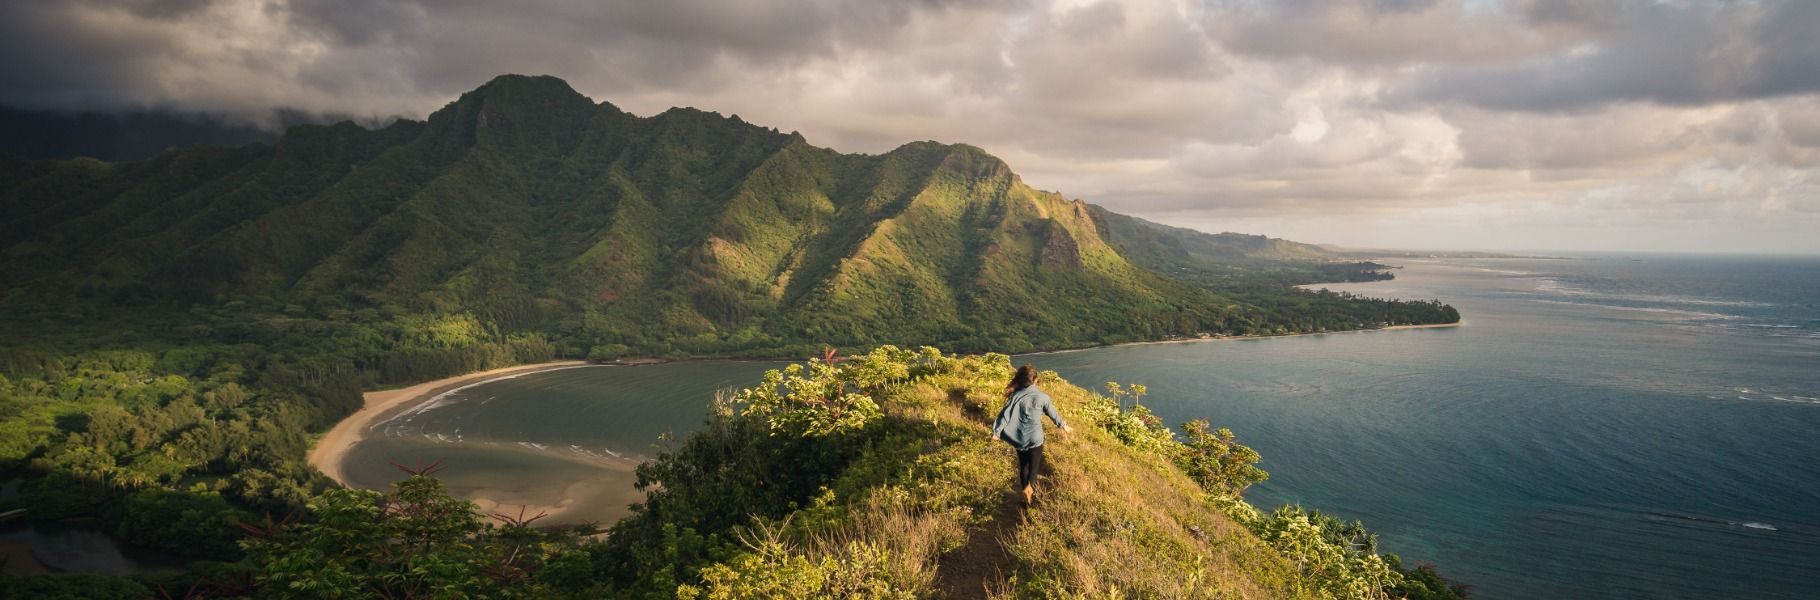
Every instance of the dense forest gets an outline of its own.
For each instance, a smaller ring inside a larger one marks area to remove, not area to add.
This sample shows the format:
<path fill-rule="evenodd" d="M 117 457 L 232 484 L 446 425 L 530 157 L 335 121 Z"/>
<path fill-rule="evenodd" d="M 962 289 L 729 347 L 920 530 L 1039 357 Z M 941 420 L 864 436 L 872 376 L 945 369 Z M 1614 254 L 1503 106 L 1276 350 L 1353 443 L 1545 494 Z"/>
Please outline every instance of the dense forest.
<path fill-rule="evenodd" d="M 969 146 L 918 142 L 881 155 L 846 155 L 809 145 L 800 137 L 690 108 L 640 118 L 580 96 L 558 79 L 505 76 L 469 93 L 422 121 L 401 121 L 373 131 L 350 124 L 293 127 L 274 145 L 177 148 L 134 162 L 0 160 L 0 364 L 0 473 L 20 485 L 0 509 L 26 508 L 29 520 L 90 517 L 121 540 L 175 554 L 230 562 L 246 559 L 244 522 L 297 512 L 333 487 L 302 460 L 312 437 L 360 406 L 362 390 L 553 358 L 803 357 L 830 345 L 933 344 L 967 352 L 1018 352 L 1203 335 L 1268 335 L 1458 321 L 1458 313 L 1442 303 L 1377 300 L 1297 289 L 1302 283 L 1388 278 L 1384 265 L 1340 260 L 1316 247 L 1280 240 L 1168 228 L 1027 187 L 1003 162 Z"/>

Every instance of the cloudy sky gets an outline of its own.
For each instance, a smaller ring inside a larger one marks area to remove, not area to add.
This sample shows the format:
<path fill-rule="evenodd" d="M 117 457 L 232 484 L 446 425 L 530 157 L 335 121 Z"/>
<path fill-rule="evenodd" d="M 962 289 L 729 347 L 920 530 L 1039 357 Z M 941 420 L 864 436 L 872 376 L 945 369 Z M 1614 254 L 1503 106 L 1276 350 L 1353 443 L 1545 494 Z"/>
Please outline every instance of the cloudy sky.
<path fill-rule="evenodd" d="M 1524 0 L 1229 1 L 1113 0 L 1000 1 L 666 0 L 0 0 L 0 103 L 33 108 L 165 108 L 269 119 L 274 108 L 417 119 L 500 73 L 555 74 L 591 97 L 643 115 L 684 104 L 807 135 L 811 142 L 849 152 L 880 152 L 917 139 L 974 143 L 1005 159 L 1033 185 L 1166 223 L 1363 247 L 1820 253 L 1820 34 L 1820 2 Z"/>

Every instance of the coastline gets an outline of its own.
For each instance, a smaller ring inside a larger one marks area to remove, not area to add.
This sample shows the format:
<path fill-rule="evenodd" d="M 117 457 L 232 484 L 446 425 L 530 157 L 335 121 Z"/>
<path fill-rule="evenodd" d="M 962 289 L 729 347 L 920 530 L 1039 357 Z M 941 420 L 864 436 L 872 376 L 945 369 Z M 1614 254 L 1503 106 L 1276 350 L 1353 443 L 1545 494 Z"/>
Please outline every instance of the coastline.
<path fill-rule="evenodd" d="M 363 393 L 364 406 L 336 424 L 313 445 L 308 454 L 308 463 L 342 486 L 351 487 L 342 468 L 350 450 L 366 439 L 367 432 L 376 424 L 448 392 L 504 377 L 595 365 L 586 361 L 568 360 L 507 367 L 449 377 L 401 388 Z M 565 514 L 598 512 L 588 506 L 614 496 L 620 505 L 637 499 L 617 498 L 622 494 L 611 481 L 573 481 L 564 483 L 561 492 L 550 497 L 550 489 L 513 489 L 489 486 L 453 491 L 473 502 L 484 512 L 517 513 L 513 508 L 523 508 L 533 515 L 544 512 L 551 522 L 563 521 Z M 1459 327 L 1465 324 L 1464 320 L 1455 323 L 1389 326 L 1378 328 L 1328 332 L 1212 337 L 1134 342 L 1030 353 L 1025 355 L 1054 354 L 1124 346 L 1240 341 L 1350 333 Z M 615 471 L 631 471 L 624 465 L 610 465 L 568 457 L 557 457 Z M 668 362 L 660 360 L 633 360 L 609 364 L 634 365 Z"/>
<path fill-rule="evenodd" d="M 310 464 L 340 485 L 349 486 L 341 467 L 348 452 L 365 438 L 367 430 L 399 410 L 419 404 L 443 393 L 503 376 L 522 375 L 536 372 L 593 365 L 587 361 L 567 360 L 506 367 L 444 378 L 397 389 L 363 392 L 363 408 L 340 421 L 320 438 L 311 448 L 307 459 Z M 1465 319 L 1455 323 L 1406 325 L 1354 330 L 1268 335 L 1230 336 L 1144 341 L 1025 353 L 1029 355 L 1055 354 L 1105 348 L 1148 345 L 1239 341 L 1384 331 L 1461 327 L 1466 324 Z M 635 365 L 669 362 L 658 360 L 633 360 L 612 364 Z"/>
<path fill-rule="evenodd" d="M 1222 336 L 1118 343 L 1067 349 L 1024 353 L 1019 356 L 1067 353 L 1107 348 L 1150 345 L 1267 340 L 1272 339 L 1388 331 L 1402 330 L 1456 328 L 1466 325 L 1467 321 L 1463 319 L 1453 323 L 1402 325 L 1374 328 L 1334 331 L 1260 335 Z"/>
<path fill-rule="evenodd" d="M 339 422 L 324 434 L 311 448 L 307 459 L 310 464 L 340 485 L 350 487 L 341 468 L 348 451 L 364 439 L 368 429 L 396 410 L 419 403 L 442 393 L 497 377 L 590 365 L 585 361 L 553 361 L 539 364 L 513 366 L 461 375 L 390 390 L 363 392 L 363 407 Z"/>

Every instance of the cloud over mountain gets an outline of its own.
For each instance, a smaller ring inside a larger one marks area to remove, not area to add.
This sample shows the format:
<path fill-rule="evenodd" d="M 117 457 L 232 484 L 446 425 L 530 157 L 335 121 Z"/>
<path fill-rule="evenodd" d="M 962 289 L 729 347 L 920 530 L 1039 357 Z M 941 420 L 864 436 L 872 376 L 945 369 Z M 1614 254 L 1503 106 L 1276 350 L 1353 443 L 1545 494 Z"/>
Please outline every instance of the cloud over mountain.
<path fill-rule="evenodd" d="M 888 2 L 746 1 L 611 2 L 74 0 L 0 3 L 0 102 L 34 108 L 171 107 L 270 122 L 273 107 L 370 116 L 420 117 L 499 72 L 550 73 L 634 113 L 653 114 L 673 105 L 700 106 L 803 132 L 810 140 L 847 151 L 879 152 L 915 138 L 969 142 L 1005 157 L 1034 184 L 1168 222 L 1362 245 L 1392 245 L 1820 251 L 1810 232 L 1820 221 L 1820 36 L 1820 5 L 1806 2 L 1369 0 L 1154 2 L 905 0 Z"/>

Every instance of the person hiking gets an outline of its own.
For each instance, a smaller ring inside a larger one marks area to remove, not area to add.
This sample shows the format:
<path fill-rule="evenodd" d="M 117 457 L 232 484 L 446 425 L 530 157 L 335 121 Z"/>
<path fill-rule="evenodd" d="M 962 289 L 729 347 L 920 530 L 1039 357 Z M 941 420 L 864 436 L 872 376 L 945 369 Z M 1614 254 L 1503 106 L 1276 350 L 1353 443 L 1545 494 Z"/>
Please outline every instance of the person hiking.
<path fill-rule="evenodd" d="M 1038 372 L 1032 365 L 1026 364 L 1018 369 L 1005 390 L 1006 402 L 993 423 L 991 437 L 1005 441 L 1016 449 L 1018 482 L 1026 507 L 1034 502 L 1034 485 L 1043 462 L 1044 429 L 1041 419 L 1046 414 L 1064 434 L 1072 432 L 1055 407 L 1050 397 L 1037 387 Z"/>

